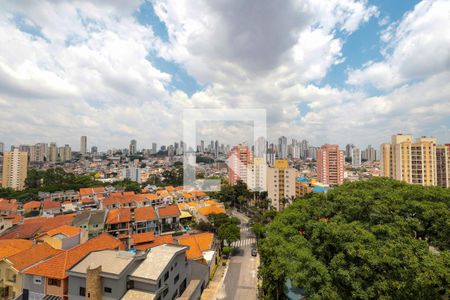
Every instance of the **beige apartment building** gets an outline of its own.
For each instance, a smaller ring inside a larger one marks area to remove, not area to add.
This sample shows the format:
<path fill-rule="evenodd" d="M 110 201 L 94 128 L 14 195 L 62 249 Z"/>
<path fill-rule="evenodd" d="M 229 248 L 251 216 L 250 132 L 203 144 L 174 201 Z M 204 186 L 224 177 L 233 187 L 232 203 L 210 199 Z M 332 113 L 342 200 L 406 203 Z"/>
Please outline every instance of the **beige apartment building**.
<path fill-rule="evenodd" d="M 25 180 L 27 176 L 28 158 L 28 153 L 19 151 L 17 148 L 12 151 L 8 151 L 4 152 L 3 163 L 2 182 L 2 186 L 6 188 L 8 187 L 17 190 L 21 190 L 24 188 Z"/>
<path fill-rule="evenodd" d="M 382 176 L 390 177 L 399 180 L 412 184 L 416 184 L 426 186 L 437 186 L 448 187 L 448 148 L 437 145 L 437 139 L 432 137 L 419 137 L 414 143 L 412 135 L 397 134 L 391 137 L 391 144 L 382 144 L 380 150 L 381 168 Z"/>
<path fill-rule="evenodd" d="M 268 166 L 265 158 L 261 157 L 255 157 L 252 164 L 247 165 L 247 181 L 246 183 L 249 190 L 254 191 L 267 191 L 267 170 Z"/>
<path fill-rule="evenodd" d="M 268 197 L 271 201 L 271 205 L 278 211 L 284 209 L 290 201 L 291 202 L 296 196 L 296 179 L 298 176 L 298 171 L 294 168 L 289 167 L 287 160 L 275 160 L 273 167 L 267 167 L 267 187 Z"/>

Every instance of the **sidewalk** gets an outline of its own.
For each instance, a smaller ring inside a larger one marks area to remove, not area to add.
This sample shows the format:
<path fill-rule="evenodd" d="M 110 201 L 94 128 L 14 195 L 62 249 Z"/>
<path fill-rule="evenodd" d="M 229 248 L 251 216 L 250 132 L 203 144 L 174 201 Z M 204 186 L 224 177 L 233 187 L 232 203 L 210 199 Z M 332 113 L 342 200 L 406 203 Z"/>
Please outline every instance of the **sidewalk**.
<path fill-rule="evenodd" d="M 203 292 L 200 299 L 203 300 L 216 300 L 216 296 L 219 290 L 222 285 L 223 281 L 228 265 L 228 260 L 226 266 L 222 266 L 222 260 L 219 264 L 213 279 L 210 281 L 208 286 Z"/>

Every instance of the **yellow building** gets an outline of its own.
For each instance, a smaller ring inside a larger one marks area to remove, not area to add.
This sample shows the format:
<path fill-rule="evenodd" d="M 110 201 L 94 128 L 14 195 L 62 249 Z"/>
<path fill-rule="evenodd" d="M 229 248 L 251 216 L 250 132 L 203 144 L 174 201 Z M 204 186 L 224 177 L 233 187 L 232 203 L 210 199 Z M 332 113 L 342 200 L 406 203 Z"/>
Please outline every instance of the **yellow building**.
<path fill-rule="evenodd" d="M 290 167 L 287 160 L 276 160 L 273 167 L 267 167 L 267 186 L 268 198 L 271 202 L 272 207 L 279 211 L 285 208 L 289 202 L 291 202 L 296 196 L 296 177 L 298 177 L 298 170 Z"/>
<path fill-rule="evenodd" d="M 12 151 L 8 151 L 4 152 L 3 162 L 3 166 L 2 187 L 7 188 L 7 187 L 11 188 L 15 190 L 22 190 L 25 184 L 25 180 L 27 176 L 28 160 L 28 153 L 20 151 L 17 148 Z"/>
<path fill-rule="evenodd" d="M 446 152 L 444 146 L 438 146 L 436 138 L 430 137 L 418 137 L 414 143 L 411 135 L 396 134 L 392 137 L 391 144 L 381 144 L 381 166 L 382 176 L 390 177 L 399 180 L 412 184 L 417 184 L 427 186 L 445 185 L 443 181 L 446 181 L 446 187 L 448 187 L 448 149 Z M 439 156 L 439 164 L 437 160 L 437 152 Z M 438 185 L 438 172 L 440 176 Z M 438 149 L 441 149 L 444 147 L 444 151 Z"/>
<path fill-rule="evenodd" d="M 36 263 L 51 257 L 61 252 L 61 250 L 54 249 L 49 244 L 44 243 L 35 245 L 28 249 L 23 250 L 17 253 L 16 254 L 0 260 L 0 286 L 3 290 L 2 299 L 15 299 L 23 293 L 23 283 L 21 271 L 30 266 Z"/>

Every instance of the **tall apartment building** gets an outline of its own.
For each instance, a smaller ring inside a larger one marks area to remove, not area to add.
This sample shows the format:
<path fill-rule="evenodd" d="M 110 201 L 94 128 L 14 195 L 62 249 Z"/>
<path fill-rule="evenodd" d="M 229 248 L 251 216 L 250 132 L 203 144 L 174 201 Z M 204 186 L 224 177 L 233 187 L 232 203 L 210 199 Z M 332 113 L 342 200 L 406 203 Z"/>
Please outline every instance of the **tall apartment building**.
<path fill-rule="evenodd" d="M 284 136 L 283 136 L 279 138 L 278 145 L 278 158 L 281 159 L 286 159 L 287 157 L 287 138 Z"/>
<path fill-rule="evenodd" d="M 359 148 L 355 147 L 353 149 L 352 147 L 351 154 L 352 166 L 353 168 L 357 168 L 361 167 L 361 150 Z"/>
<path fill-rule="evenodd" d="M 267 168 L 268 168 L 266 160 L 264 157 L 253 157 L 253 163 L 247 165 L 247 179 L 246 181 L 248 189 L 252 191 L 267 191 Z"/>
<path fill-rule="evenodd" d="M 450 146 L 443 145 L 440 145 L 436 146 L 436 185 L 445 188 L 449 188 L 450 186 L 449 172 L 450 170 Z"/>
<path fill-rule="evenodd" d="M 267 142 L 265 138 L 263 137 L 258 137 L 255 142 L 254 151 L 254 156 L 257 157 L 265 157 L 267 153 Z"/>
<path fill-rule="evenodd" d="M 381 167 L 382 175 L 406 182 L 412 184 L 417 184 L 425 186 L 438 186 L 448 187 L 448 148 L 444 146 L 438 146 L 436 138 L 430 137 L 419 137 L 414 143 L 412 135 L 397 134 L 391 137 L 391 144 L 382 144 L 380 149 Z"/>
<path fill-rule="evenodd" d="M 80 152 L 82 155 L 86 155 L 87 151 L 87 136 L 81 136 L 80 141 Z"/>
<path fill-rule="evenodd" d="M 271 202 L 272 207 L 274 207 L 278 211 L 283 209 L 295 198 L 296 194 L 296 179 L 298 175 L 298 171 L 296 169 L 289 167 L 287 160 L 275 160 L 273 167 L 267 167 L 267 188 L 268 198 Z"/>
<path fill-rule="evenodd" d="M 317 152 L 317 170 L 318 180 L 323 183 L 333 185 L 342 184 L 344 180 L 344 151 L 340 150 L 338 145 L 333 145 L 327 144 L 320 147 Z"/>
<path fill-rule="evenodd" d="M 58 148 L 56 144 L 57 143 L 52 142 L 51 144 L 50 142 L 49 153 L 49 161 L 54 162 L 56 162 L 58 159 Z"/>
<path fill-rule="evenodd" d="M 36 144 L 31 146 L 30 149 L 30 161 L 35 162 L 43 162 L 47 160 L 48 158 L 48 145 L 45 143 L 38 143 Z"/>
<path fill-rule="evenodd" d="M 0 142 L 0 153 L 3 153 L 4 151 L 4 143 L 2 142 Z"/>
<path fill-rule="evenodd" d="M 133 139 L 133 140 L 130 141 L 129 150 L 129 154 L 131 155 L 135 155 L 137 152 L 137 141 Z"/>
<path fill-rule="evenodd" d="M 65 162 L 63 161 L 68 161 L 72 160 L 72 154 L 71 147 L 67 144 L 63 147 L 59 147 L 58 149 L 59 161 Z"/>
<path fill-rule="evenodd" d="M 229 184 L 233 185 L 237 183 L 238 180 L 242 180 L 243 182 L 247 182 L 247 165 L 253 163 L 253 156 L 252 152 L 247 145 L 239 145 L 233 147 L 230 152 L 227 160 L 228 168 L 228 172 Z"/>
<path fill-rule="evenodd" d="M 25 180 L 27 176 L 28 160 L 28 153 L 19 151 L 17 148 L 12 151 L 8 151 L 4 152 L 3 163 L 2 182 L 2 186 L 11 188 L 17 190 L 22 190 L 25 184 Z"/>
<path fill-rule="evenodd" d="M 368 162 L 372 162 L 377 160 L 377 154 L 375 149 L 370 145 L 369 144 L 365 150 L 361 152 L 361 158 L 367 160 Z"/>
<path fill-rule="evenodd" d="M 156 154 L 157 152 L 157 143 L 152 143 L 152 152 L 151 150 L 152 154 Z"/>

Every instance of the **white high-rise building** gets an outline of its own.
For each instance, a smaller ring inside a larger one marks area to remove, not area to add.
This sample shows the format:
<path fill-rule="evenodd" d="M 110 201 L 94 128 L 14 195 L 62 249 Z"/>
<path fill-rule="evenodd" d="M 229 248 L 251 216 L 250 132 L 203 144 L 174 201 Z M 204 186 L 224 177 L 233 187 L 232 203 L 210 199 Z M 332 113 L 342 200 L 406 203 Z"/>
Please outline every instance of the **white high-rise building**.
<path fill-rule="evenodd" d="M 254 157 L 265 157 L 265 156 L 267 153 L 267 142 L 265 138 L 264 137 L 260 137 L 255 141 L 254 152 Z"/>
<path fill-rule="evenodd" d="M 278 157 L 279 159 L 283 159 L 287 158 L 287 138 L 284 136 L 283 136 L 279 138 L 278 147 Z"/>
<path fill-rule="evenodd" d="M 355 147 L 353 147 L 351 151 L 352 166 L 353 168 L 357 168 L 361 167 L 361 150 L 359 148 Z"/>
<path fill-rule="evenodd" d="M 267 164 L 265 158 L 261 157 L 254 157 L 252 164 L 247 164 L 247 176 L 246 181 L 248 189 L 252 191 L 267 191 Z"/>
<path fill-rule="evenodd" d="M 137 152 L 137 141 L 133 139 L 130 141 L 129 150 L 129 154 L 131 155 L 135 155 Z"/>
<path fill-rule="evenodd" d="M 86 155 L 87 151 L 87 136 L 81 136 L 80 141 L 80 152 L 82 155 Z"/>

